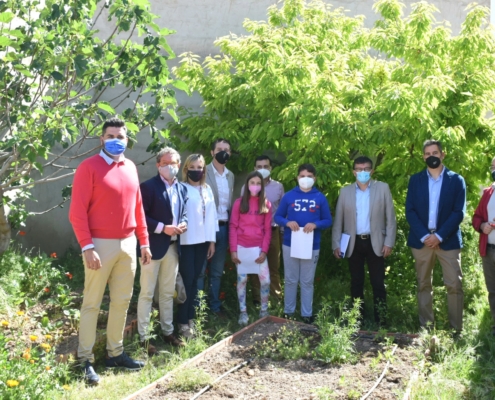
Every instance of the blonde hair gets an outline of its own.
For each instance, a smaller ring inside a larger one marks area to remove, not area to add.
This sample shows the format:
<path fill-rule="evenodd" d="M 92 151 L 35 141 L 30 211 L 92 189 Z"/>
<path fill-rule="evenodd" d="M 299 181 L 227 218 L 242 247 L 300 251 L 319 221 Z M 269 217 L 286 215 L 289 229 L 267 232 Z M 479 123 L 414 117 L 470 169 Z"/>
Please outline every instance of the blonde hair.
<path fill-rule="evenodd" d="M 200 186 L 204 186 L 206 185 L 205 180 L 206 182 L 206 164 L 203 155 L 196 153 L 197 154 L 192 154 L 187 157 L 183 165 L 182 172 L 182 178 L 183 182 L 188 182 L 188 180 L 187 173 L 190 165 L 194 162 L 199 160 L 199 161 L 203 163 L 203 175 L 200 181 Z"/>

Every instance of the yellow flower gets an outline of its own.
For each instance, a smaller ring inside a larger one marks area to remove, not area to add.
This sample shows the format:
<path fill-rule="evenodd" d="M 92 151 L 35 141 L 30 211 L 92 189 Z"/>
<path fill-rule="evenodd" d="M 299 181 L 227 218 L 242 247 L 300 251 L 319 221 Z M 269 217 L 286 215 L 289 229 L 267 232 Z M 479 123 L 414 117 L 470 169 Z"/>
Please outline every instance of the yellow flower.
<path fill-rule="evenodd" d="M 7 380 L 7 383 L 6 381 L 7 386 L 11 388 L 14 387 L 18 386 L 19 384 L 20 383 L 16 380 Z"/>
<path fill-rule="evenodd" d="M 29 351 L 27 350 L 23 352 L 22 359 L 23 357 L 26 361 L 30 360 L 31 356 Z"/>
<path fill-rule="evenodd" d="M 52 335 L 47 334 L 46 336 L 45 334 L 45 339 L 48 340 L 52 340 L 53 339 Z"/>
<path fill-rule="evenodd" d="M 23 311 L 17 311 L 17 315 L 20 316 L 22 316 L 26 313 Z"/>
<path fill-rule="evenodd" d="M 50 366 L 46 366 L 45 369 L 47 371 L 48 371 L 52 368 Z"/>
<path fill-rule="evenodd" d="M 47 352 L 49 352 L 51 350 L 51 346 L 50 345 L 46 343 L 43 343 L 39 346 L 42 348 Z"/>
<path fill-rule="evenodd" d="M 63 385 L 62 387 L 63 389 L 68 391 L 72 389 L 71 388 L 69 385 Z"/>
<path fill-rule="evenodd" d="M 7 327 L 9 326 L 9 322 L 5 320 L 2 320 L 1 324 L 3 327 Z"/>
<path fill-rule="evenodd" d="M 35 362 L 35 360 L 31 359 L 30 362 L 32 364 L 36 363 Z"/>
<path fill-rule="evenodd" d="M 34 335 L 30 335 L 29 337 L 32 342 L 35 342 L 38 338 L 38 336 Z"/>

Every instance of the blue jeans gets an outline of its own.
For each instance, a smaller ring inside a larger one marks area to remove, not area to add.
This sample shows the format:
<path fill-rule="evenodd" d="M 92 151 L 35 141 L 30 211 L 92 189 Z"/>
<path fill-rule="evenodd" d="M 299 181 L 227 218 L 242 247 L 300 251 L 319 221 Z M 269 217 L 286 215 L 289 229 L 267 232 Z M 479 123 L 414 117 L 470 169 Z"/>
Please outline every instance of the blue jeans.
<path fill-rule="evenodd" d="M 197 279 L 201 272 L 204 262 L 207 258 L 207 254 L 210 242 L 206 242 L 192 245 L 185 245 L 181 246 L 181 256 L 179 262 L 179 269 L 186 291 L 187 298 L 184 303 L 178 305 L 178 323 L 181 324 L 187 325 L 188 321 L 195 318 L 195 301 L 197 294 Z"/>
<path fill-rule="evenodd" d="M 221 282 L 221 278 L 223 274 L 226 256 L 229 240 L 229 234 L 228 225 L 220 225 L 219 230 L 216 234 L 215 252 L 213 257 L 211 258 L 209 268 L 209 288 L 208 292 L 209 300 L 209 307 L 212 312 L 216 312 L 220 311 L 221 304 L 221 300 L 219 299 Z M 197 283 L 198 290 L 204 290 L 204 281 L 206 273 L 206 260 Z"/>

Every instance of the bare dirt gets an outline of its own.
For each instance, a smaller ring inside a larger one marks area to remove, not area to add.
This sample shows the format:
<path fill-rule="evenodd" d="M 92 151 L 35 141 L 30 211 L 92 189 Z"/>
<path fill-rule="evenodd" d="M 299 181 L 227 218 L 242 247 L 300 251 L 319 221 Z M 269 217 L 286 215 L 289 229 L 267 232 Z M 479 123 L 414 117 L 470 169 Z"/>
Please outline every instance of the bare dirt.
<path fill-rule="evenodd" d="M 396 343 L 398 347 L 392 357 L 388 357 L 391 361 L 388 371 L 381 382 L 367 399 L 401 399 L 405 391 L 416 361 L 415 343 L 406 336 L 398 336 L 394 345 L 379 344 L 372 335 L 363 335 L 356 340 L 355 348 L 359 355 L 359 361 L 355 364 L 330 365 L 309 358 L 292 361 L 276 361 L 272 359 L 257 357 L 256 351 L 265 338 L 276 333 L 281 325 L 270 321 L 257 326 L 253 331 L 244 335 L 234 343 L 213 354 L 208 355 L 199 363 L 193 367 L 188 367 L 202 370 L 209 374 L 213 380 L 220 376 L 230 369 L 246 360 L 253 359 L 248 365 L 224 378 L 208 391 L 201 395 L 200 399 L 273 399 L 359 399 L 371 389 L 381 374 L 387 362 L 385 354 L 389 354 Z M 138 397 L 139 400 L 161 399 L 180 400 L 192 398 L 201 388 L 188 392 L 173 392 L 168 387 L 174 378 L 172 373 L 153 390 Z M 317 337 L 317 333 L 311 333 L 311 328 L 307 328 L 307 334 Z"/>

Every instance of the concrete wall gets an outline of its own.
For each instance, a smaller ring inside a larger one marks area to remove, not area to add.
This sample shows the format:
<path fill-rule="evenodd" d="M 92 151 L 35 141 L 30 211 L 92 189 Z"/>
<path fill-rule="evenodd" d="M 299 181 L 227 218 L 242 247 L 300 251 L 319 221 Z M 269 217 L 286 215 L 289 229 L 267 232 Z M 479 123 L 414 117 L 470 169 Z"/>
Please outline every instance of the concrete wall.
<path fill-rule="evenodd" d="M 245 33 L 242 23 L 245 18 L 256 20 L 266 20 L 266 10 L 270 5 L 277 4 L 278 0 L 151 0 L 153 13 L 160 16 L 159 25 L 176 30 L 176 34 L 169 36 L 169 43 L 177 54 L 189 51 L 203 56 L 217 52 L 212 43 L 215 39 L 233 33 L 239 35 Z M 67 217 L 69 202 L 63 207 L 46 214 L 29 218 L 25 230 L 27 235 L 18 238 L 25 246 L 38 248 L 47 253 L 56 252 L 61 254 L 70 246 L 77 247 L 77 243 Z M 437 0 L 432 1 L 440 11 L 436 16 L 438 21 L 449 20 L 454 35 L 458 33 L 466 14 L 466 10 L 469 0 Z M 31 211 L 42 211 L 56 204 L 61 200 L 60 191 L 71 179 L 50 184 L 37 186 L 32 192 L 37 202 L 29 202 L 28 206 Z M 366 15 L 365 25 L 370 28 L 377 18 L 372 9 L 373 0 L 327 1 L 335 7 L 342 7 L 348 11 L 348 15 Z M 148 159 L 149 155 L 145 151 L 149 141 L 145 134 L 138 137 L 139 144 L 133 149 L 126 151 L 126 156 L 137 163 Z M 154 159 L 143 165 L 138 165 L 140 180 L 145 180 L 155 174 Z M 201 101 L 199 96 L 188 97 L 179 93 L 178 100 L 182 106 L 199 108 Z M 407 5 L 406 16 L 410 11 L 410 6 L 417 1 L 402 0 Z M 113 27 L 103 24 L 98 28 L 104 33 Z M 490 7 L 490 0 L 478 0 L 479 4 Z M 93 146 L 97 141 L 92 141 L 86 148 Z"/>

